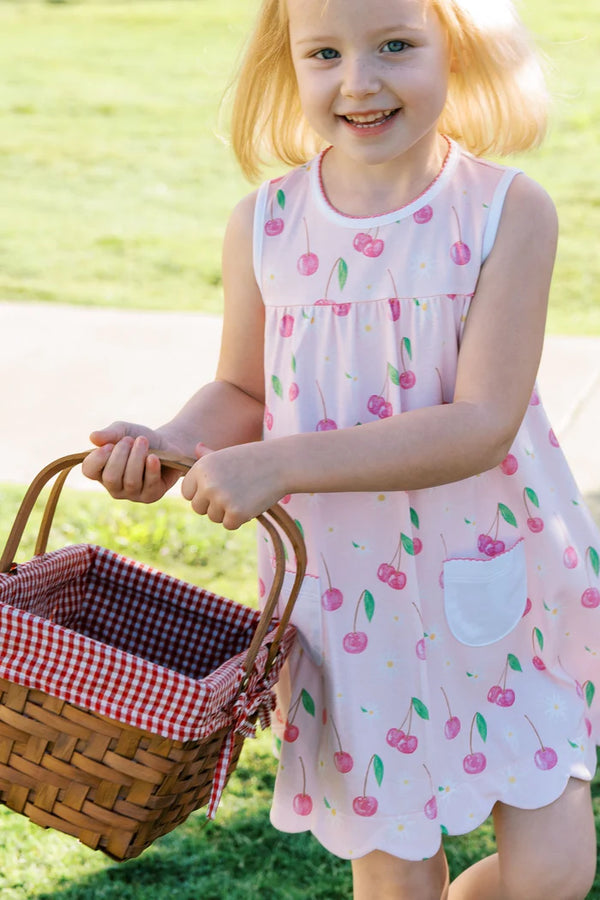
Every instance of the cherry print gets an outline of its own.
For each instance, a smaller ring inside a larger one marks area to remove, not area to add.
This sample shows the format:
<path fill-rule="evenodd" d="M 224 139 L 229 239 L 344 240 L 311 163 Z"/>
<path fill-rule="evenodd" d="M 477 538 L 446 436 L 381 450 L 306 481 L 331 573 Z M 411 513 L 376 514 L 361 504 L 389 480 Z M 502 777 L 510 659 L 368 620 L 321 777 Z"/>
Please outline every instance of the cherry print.
<path fill-rule="evenodd" d="M 270 219 L 265 224 L 264 231 L 269 236 L 278 236 L 284 231 L 284 221 L 282 218 L 274 216 L 273 207 L 273 201 L 271 201 L 270 212 Z M 285 209 L 285 203 L 286 201 L 285 194 L 281 189 L 277 191 L 276 199 L 279 206 L 282 211 Z"/>
<path fill-rule="evenodd" d="M 529 487 L 525 487 L 523 491 L 523 499 L 527 516 L 527 526 L 532 533 L 539 533 L 543 531 L 544 527 L 544 522 L 541 517 L 532 515 L 531 512 L 530 504 L 537 509 L 539 509 L 540 505 L 538 497 L 535 491 Z"/>
<path fill-rule="evenodd" d="M 519 467 L 517 458 L 513 454 L 509 453 L 500 465 L 500 467 L 503 473 L 508 476 L 513 475 L 517 472 Z"/>
<path fill-rule="evenodd" d="M 284 732 L 284 742 L 293 743 L 299 738 L 300 730 L 294 722 L 301 703 L 306 712 L 314 718 L 315 714 L 315 704 L 311 695 L 303 688 L 298 697 L 289 710 Z"/>
<path fill-rule="evenodd" d="M 377 755 L 373 755 L 369 762 L 365 777 L 362 795 L 354 799 L 352 804 L 354 812 L 358 815 L 364 817 L 371 817 L 375 815 L 378 809 L 378 800 L 373 796 L 367 796 L 367 785 L 369 774 L 372 767 L 373 769 L 378 786 L 381 787 L 384 775 L 384 766 L 381 758 Z"/>
<path fill-rule="evenodd" d="M 316 431 L 328 431 L 337 429 L 337 424 L 333 420 L 328 418 L 324 396 L 318 381 L 316 383 L 323 407 L 324 417 L 317 424 Z"/>
<path fill-rule="evenodd" d="M 585 557 L 585 565 L 587 577 L 591 582 L 591 576 L 590 567 L 597 579 L 600 575 L 600 556 L 597 550 L 592 546 L 588 546 Z M 581 597 L 581 603 L 584 608 L 590 609 L 594 609 L 600 606 L 600 590 L 595 586 L 591 586 L 585 589 Z"/>
<path fill-rule="evenodd" d="M 460 733 L 461 727 L 461 723 L 459 718 L 453 715 L 447 694 L 443 687 L 440 687 L 446 703 L 448 711 L 448 718 L 445 723 L 444 728 L 444 734 L 447 740 L 452 740 Z"/>
<path fill-rule="evenodd" d="M 388 274 L 392 283 L 394 297 L 388 299 L 389 313 L 391 320 L 395 322 L 399 320 L 401 313 L 400 300 L 399 302 L 397 287 L 394 278 L 390 269 L 387 269 Z"/>
<path fill-rule="evenodd" d="M 321 556 L 326 572 L 329 588 L 322 594 L 321 603 L 324 609 L 328 611 L 334 611 L 340 608 L 343 603 L 343 593 L 337 588 L 332 587 L 332 584 L 329 570 L 325 558 L 322 553 Z"/>
<path fill-rule="evenodd" d="M 338 751 L 334 753 L 334 764 L 337 770 L 342 774 L 346 774 L 353 770 L 354 762 L 353 757 L 347 752 L 343 750 L 339 734 L 334 722 L 333 717 L 329 717 L 335 734 L 339 749 Z"/>
<path fill-rule="evenodd" d="M 297 266 L 299 273 L 304 276 L 310 276 L 316 273 L 319 266 L 319 260 L 316 254 L 312 253 L 310 249 L 310 244 L 308 228 L 305 217 L 303 219 L 306 237 L 306 245 L 307 249 L 305 253 L 298 259 Z"/>
<path fill-rule="evenodd" d="M 529 716 L 525 715 L 525 719 L 528 721 L 536 736 L 540 744 L 540 748 L 534 753 L 534 762 L 538 769 L 545 771 L 553 769 L 557 764 L 558 760 L 558 756 L 556 752 L 553 748 L 544 745 L 538 731 Z"/>
<path fill-rule="evenodd" d="M 431 206 L 426 205 L 420 209 L 413 214 L 414 221 L 418 224 L 426 224 L 432 220 L 433 214 L 433 210 Z"/>
<path fill-rule="evenodd" d="M 533 655 L 532 662 L 534 666 L 538 671 L 542 671 L 546 669 L 545 664 L 540 656 L 536 653 L 536 640 L 541 654 L 544 648 L 544 638 L 542 632 L 537 626 L 532 629 L 532 643 Z"/>
<path fill-rule="evenodd" d="M 480 552 L 490 557 L 494 557 L 504 552 L 506 548 L 504 541 L 498 539 L 499 522 L 501 517 L 512 527 L 517 527 L 517 522 L 513 512 L 504 503 L 498 503 L 495 517 L 488 531 L 479 535 L 478 540 L 478 548 Z M 491 537 L 491 531 L 495 528 L 494 537 Z"/>
<path fill-rule="evenodd" d="M 516 672 L 522 672 L 522 667 L 518 658 L 513 654 L 509 652 L 498 684 L 493 685 L 490 689 L 487 696 L 488 701 L 501 707 L 509 707 L 513 705 L 515 701 L 515 693 L 513 689 L 506 686 L 508 673 L 509 668 Z"/>
<path fill-rule="evenodd" d="M 312 798 L 306 793 L 306 773 L 304 763 L 302 757 L 298 757 L 302 768 L 303 781 L 302 792 L 296 795 L 293 800 L 293 808 L 296 813 L 301 816 L 308 816 L 312 812 L 313 806 Z"/>
<path fill-rule="evenodd" d="M 483 752 L 474 752 L 473 745 L 474 729 L 475 725 L 483 743 L 486 743 L 488 734 L 487 723 L 484 717 L 478 711 L 472 719 L 469 740 L 469 754 L 463 758 L 463 767 L 465 772 L 472 775 L 479 774 L 485 770 L 487 764 L 487 760 Z"/>
<path fill-rule="evenodd" d="M 415 555 L 414 543 L 412 539 L 403 533 L 401 533 L 399 542 L 393 557 L 389 563 L 383 563 L 378 567 L 377 576 L 379 580 L 387 584 L 395 590 L 403 590 L 407 582 L 407 577 L 405 573 L 395 568 L 393 564 L 397 561 L 399 567 L 401 563 L 402 551 L 404 550 L 411 556 Z"/>
<path fill-rule="evenodd" d="M 371 592 L 365 589 L 361 594 L 356 605 L 353 623 L 353 630 L 343 638 L 343 647 L 346 652 L 354 655 L 362 653 L 366 649 L 368 642 L 368 637 L 366 633 L 357 631 L 357 620 L 359 611 L 362 603 L 368 623 L 372 622 L 375 610 L 375 601 Z"/>
<path fill-rule="evenodd" d="M 290 337 L 293 332 L 295 321 L 292 315 L 287 314 L 282 317 L 279 328 L 280 335 L 283 337 Z"/>
<path fill-rule="evenodd" d="M 428 776 L 430 788 L 430 798 L 426 803 L 424 807 L 424 812 L 426 817 L 431 820 L 435 820 L 438 815 L 438 809 L 437 802 L 434 791 L 433 783 L 430 772 L 427 766 L 424 763 L 423 766 Z"/>
<path fill-rule="evenodd" d="M 413 709 L 422 720 L 428 721 L 430 717 L 428 708 L 418 697 L 412 697 L 409 707 L 404 719 L 399 728 L 392 728 L 388 730 L 386 737 L 386 741 L 388 745 L 396 749 L 403 754 L 410 755 L 415 752 L 418 746 L 418 740 L 417 736 L 411 733 Z M 406 725 L 406 732 L 404 729 Z"/>
<path fill-rule="evenodd" d="M 470 261 L 471 257 L 471 251 L 467 244 L 462 241 L 461 227 L 459 217 L 455 207 L 451 207 L 455 216 L 458 229 L 459 239 L 456 243 L 452 245 L 450 253 L 452 261 L 459 266 L 467 265 Z"/>

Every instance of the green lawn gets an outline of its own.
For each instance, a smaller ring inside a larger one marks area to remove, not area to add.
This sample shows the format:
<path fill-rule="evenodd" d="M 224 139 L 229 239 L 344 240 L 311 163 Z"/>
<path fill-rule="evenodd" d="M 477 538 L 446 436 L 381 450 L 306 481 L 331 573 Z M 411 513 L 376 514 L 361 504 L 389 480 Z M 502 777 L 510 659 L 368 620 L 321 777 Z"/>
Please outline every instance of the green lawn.
<path fill-rule="evenodd" d="M 130 0 L 83 0 L 71 3 L 5 0 L 0 5 L 0 114 L 2 121 L 0 140 L 0 298 L 148 308 L 195 309 L 218 312 L 221 304 L 220 246 L 227 215 L 238 198 L 248 189 L 219 133 L 226 133 L 226 122 L 219 122 L 219 105 L 257 0 Z M 554 332 L 600 333 L 600 255 L 594 251 L 600 227 L 600 192 L 597 149 L 600 118 L 600 8 L 596 0 L 524 1 L 522 11 L 551 62 L 556 105 L 551 133 L 544 148 L 518 160 L 556 198 L 561 220 L 561 244 L 552 297 L 549 327 Z"/>

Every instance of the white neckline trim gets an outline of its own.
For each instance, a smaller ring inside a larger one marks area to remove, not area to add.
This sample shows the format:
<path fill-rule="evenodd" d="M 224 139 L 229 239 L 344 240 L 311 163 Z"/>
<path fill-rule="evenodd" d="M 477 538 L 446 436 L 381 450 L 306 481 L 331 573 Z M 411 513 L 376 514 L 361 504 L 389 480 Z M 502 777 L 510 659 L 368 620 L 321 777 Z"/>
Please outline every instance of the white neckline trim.
<path fill-rule="evenodd" d="M 434 180 L 422 194 L 406 206 L 379 215 L 367 217 L 357 217 L 344 214 L 333 207 L 325 196 L 321 186 L 321 163 L 326 150 L 320 153 L 310 166 L 309 173 L 312 195 L 321 214 L 331 221 L 341 226 L 354 229 L 364 227 L 371 228 L 394 223 L 409 217 L 429 203 L 446 185 L 453 175 L 461 155 L 461 149 L 455 141 L 449 139 L 449 152 L 442 168 Z"/>

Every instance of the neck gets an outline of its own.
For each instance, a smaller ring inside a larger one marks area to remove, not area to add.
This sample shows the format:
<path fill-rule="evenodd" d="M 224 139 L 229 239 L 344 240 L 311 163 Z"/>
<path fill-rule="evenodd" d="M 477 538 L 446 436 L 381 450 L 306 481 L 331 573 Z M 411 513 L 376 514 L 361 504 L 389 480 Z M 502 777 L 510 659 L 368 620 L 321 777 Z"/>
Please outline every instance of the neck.
<path fill-rule="evenodd" d="M 322 164 L 321 173 L 324 191 L 330 203 L 341 213 L 352 216 L 365 217 L 378 215 L 398 209 L 411 203 L 423 194 L 440 173 L 449 152 L 449 141 L 441 135 L 436 134 L 429 147 L 411 148 L 396 159 L 383 164 L 367 166 L 348 159 L 331 147 L 325 154 Z"/>

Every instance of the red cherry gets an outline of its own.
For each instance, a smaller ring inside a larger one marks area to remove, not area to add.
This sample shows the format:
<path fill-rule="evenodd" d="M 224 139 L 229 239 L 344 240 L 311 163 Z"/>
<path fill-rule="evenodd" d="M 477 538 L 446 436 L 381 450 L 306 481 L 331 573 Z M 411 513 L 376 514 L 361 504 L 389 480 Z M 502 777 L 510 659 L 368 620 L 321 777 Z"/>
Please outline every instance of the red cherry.
<path fill-rule="evenodd" d="M 413 217 L 414 221 L 418 224 L 426 224 L 432 219 L 433 215 L 433 210 L 430 205 L 426 205 L 414 213 Z"/>
<path fill-rule="evenodd" d="M 414 537 L 416 538 L 413 538 L 413 547 L 414 555 L 418 555 L 421 553 L 423 545 L 422 546 L 422 542 L 418 537 Z"/>
<path fill-rule="evenodd" d="M 398 321 L 400 317 L 401 313 L 400 303 L 397 298 L 391 298 L 388 300 L 390 315 L 392 321 Z"/>
<path fill-rule="evenodd" d="M 391 402 L 385 402 L 380 408 L 377 415 L 381 419 L 387 418 L 393 416 L 393 408 Z"/>
<path fill-rule="evenodd" d="M 365 233 L 358 233 L 355 237 L 353 241 L 353 247 L 359 252 L 363 252 L 366 246 L 372 242 L 371 236 Z"/>
<path fill-rule="evenodd" d="M 558 757 L 554 749 L 549 747 L 545 747 L 536 751 L 534 758 L 535 765 L 542 770 L 549 770 L 553 768 L 557 765 Z"/>
<path fill-rule="evenodd" d="M 294 326 L 295 321 L 292 315 L 287 314 L 282 317 L 280 322 L 279 329 L 280 335 L 283 337 L 287 337 L 291 336 Z"/>
<path fill-rule="evenodd" d="M 375 415 L 379 414 L 379 410 L 386 404 L 385 398 L 380 395 L 374 395 L 376 394 L 370 396 L 367 405 L 368 410 Z"/>
<path fill-rule="evenodd" d="M 532 660 L 532 662 L 534 666 L 538 671 L 542 671 L 546 669 L 546 667 L 542 659 L 538 656 L 534 656 Z"/>
<path fill-rule="evenodd" d="M 578 556 L 576 551 L 571 545 L 565 549 L 563 556 L 563 562 L 566 568 L 573 569 L 577 567 L 578 563 Z"/>
<path fill-rule="evenodd" d="M 340 773 L 345 774 L 352 770 L 354 763 L 352 756 L 346 752 L 340 751 L 334 754 L 334 763 L 336 768 Z"/>
<path fill-rule="evenodd" d="M 289 399 L 292 403 L 298 397 L 299 393 L 299 386 L 295 382 L 290 385 L 288 393 Z"/>
<path fill-rule="evenodd" d="M 518 469 L 518 461 L 514 455 L 509 453 L 505 458 L 500 465 L 502 472 L 507 475 L 513 475 Z"/>
<path fill-rule="evenodd" d="M 386 742 L 392 747 L 397 748 L 400 741 L 405 737 L 405 732 L 400 729 L 391 728 L 387 733 L 386 738 Z"/>
<path fill-rule="evenodd" d="M 438 814 L 438 810 L 437 801 L 434 795 L 425 804 L 424 811 L 425 815 L 428 819 L 433 820 L 437 819 Z"/>
<path fill-rule="evenodd" d="M 382 253 L 384 249 L 384 242 L 379 239 L 373 240 L 364 247 L 363 252 L 364 255 L 370 258 L 374 258 L 379 257 Z"/>
<path fill-rule="evenodd" d="M 463 761 L 463 768 L 467 774 L 478 774 L 484 771 L 487 764 L 487 760 L 483 753 L 477 752 L 466 756 Z"/>
<path fill-rule="evenodd" d="M 539 517 L 529 517 L 527 520 L 527 525 L 532 533 L 540 533 L 544 528 L 544 524 L 543 520 Z"/>
<path fill-rule="evenodd" d="M 380 581 L 387 583 L 390 576 L 395 573 L 394 567 L 386 563 L 382 563 L 378 569 L 377 576 Z"/>
<path fill-rule="evenodd" d="M 406 735 L 399 741 L 397 749 L 401 752 L 405 754 L 411 754 L 415 752 L 418 746 L 418 738 L 414 735 Z"/>
<path fill-rule="evenodd" d="M 343 594 L 338 588 L 329 588 L 322 594 L 321 601 L 323 608 L 328 611 L 334 611 L 341 607 L 343 603 Z"/>
<path fill-rule="evenodd" d="M 470 248 L 463 241 L 457 241 L 451 248 L 450 254 L 453 262 L 457 265 L 462 266 L 466 265 L 470 262 L 471 256 Z"/>
<path fill-rule="evenodd" d="M 284 736 L 284 741 L 291 743 L 295 742 L 299 736 L 299 728 L 295 725 L 291 723 L 287 722 L 285 727 Z"/>
<path fill-rule="evenodd" d="M 500 685 L 493 685 L 490 689 L 487 695 L 487 700 L 491 703 L 495 704 L 498 698 L 502 692 L 502 689 Z"/>
<path fill-rule="evenodd" d="M 496 699 L 496 705 L 503 708 L 507 708 L 513 705 L 515 701 L 515 692 L 509 688 L 502 691 L 501 692 Z"/>
<path fill-rule="evenodd" d="M 582 605 L 586 608 L 597 608 L 600 604 L 600 591 L 594 587 L 590 587 L 583 592 L 581 599 Z"/>
<path fill-rule="evenodd" d="M 284 221 L 280 218 L 275 218 L 267 221 L 264 228 L 265 232 L 268 236 L 276 236 L 282 233 L 284 229 Z"/>
<path fill-rule="evenodd" d="M 426 659 L 426 646 L 425 639 L 421 638 L 416 645 L 416 654 L 419 659 L 424 660 Z"/>
<path fill-rule="evenodd" d="M 340 317 L 344 317 L 348 315 L 351 307 L 349 303 L 343 303 L 339 304 L 335 303 L 333 305 L 333 313 Z"/>
<path fill-rule="evenodd" d="M 319 264 L 318 256 L 311 252 L 302 255 L 298 260 L 297 267 L 300 274 L 304 276 L 311 276 L 317 271 Z"/>
<path fill-rule="evenodd" d="M 301 816 L 308 816 L 312 812 L 313 804 L 311 797 L 306 794 L 298 794 L 294 797 L 293 804 L 293 808 L 296 813 Z"/>
<path fill-rule="evenodd" d="M 363 797 L 358 797 L 353 800 L 353 809 L 356 814 L 365 817 L 371 817 L 375 815 L 377 811 L 378 805 L 377 799 L 373 797 L 361 796 Z"/>
<path fill-rule="evenodd" d="M 413 371 L 405 371 L 400 374 L 399 383 L 400 381 L 400 387 L 404 389 L 411 389 L 416 383 L 416 377 Z"/>
<path fill-rule="evenodd" d="M 405 573 L 399 571 L 395 571 L 391 574 L 390 574 L 387 580 L 387 584 L 394 590 L 402 590 L 406 586 L 407 580 Z"/>
<path fill-rule="evenodd" d="M 445 737 L 449 740 L 454 739 L 459 733 L 461 729 L 461 724 L 459 718 L 454 716 L 447 720 L 444 727 L 444 731 Z"/>
<path fill-rule="evenodd" d="M 331 419 L 326 418 L 317 422 L 316 431 L 321 432 L 333 430 L 337 430 L 337 424 Z"/>
<path fill-rule="evenodd" d="M 347 653 L 356 655 L 361 653 L 366 649 L 368 642 L 368 638 L 366 634 L 362 632 L 349 632 L 343 639 L 343 645 L 344 649 Z"/>

